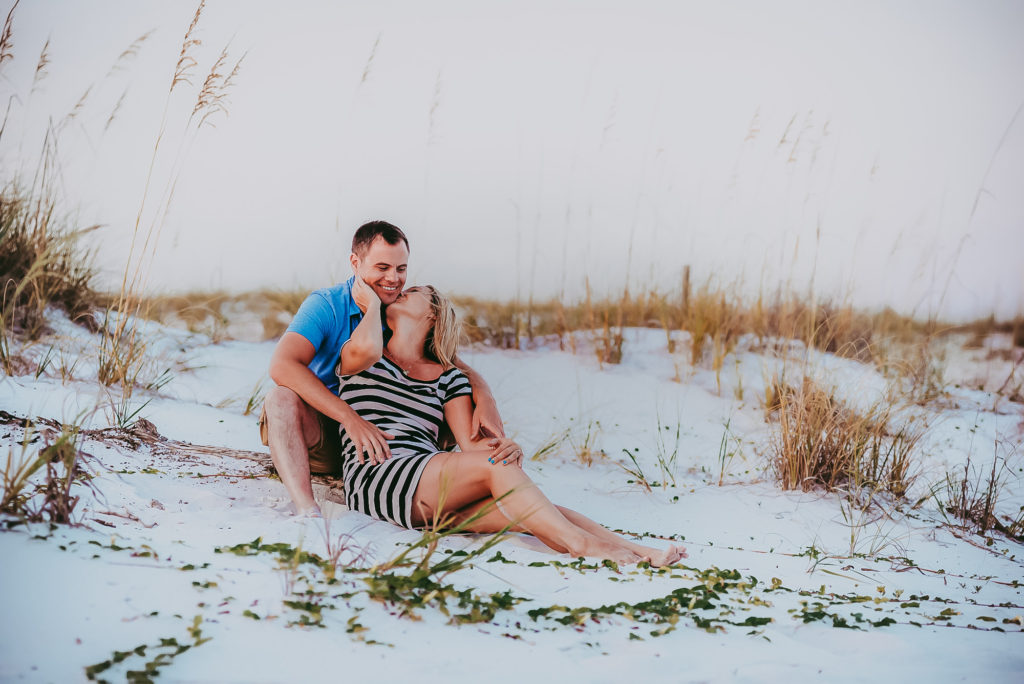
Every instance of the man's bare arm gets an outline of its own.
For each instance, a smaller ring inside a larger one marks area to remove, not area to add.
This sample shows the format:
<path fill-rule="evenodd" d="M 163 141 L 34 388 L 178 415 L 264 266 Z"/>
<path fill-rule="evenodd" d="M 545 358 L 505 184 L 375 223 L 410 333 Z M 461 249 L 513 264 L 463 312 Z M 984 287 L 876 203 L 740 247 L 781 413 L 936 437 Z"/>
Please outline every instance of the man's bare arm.
<path fill-rule="evenodd" d="M 375 426 L 362 418 L 346 403 L 330 391 L 308 367 L 315 354 L 314 346 L 303 336 L 294 332 L 286 332 L 277 345 L 270 361 L 270 377 L 276 384 L 291 389 L 311 407 L 341 424 L 355 444 L 360 455 L 365 451 L 375 463 L 390 458 L 390 451 L 386 441 L 394 436 L 382 432 Z"/>
<path fill-rule="evenodd" d="M 482 376 L 467 365 L 459 358 L 455 358 L 455 365 L 467 376 L 473 391 L 473 407 L 472 428 L 474 438 L 491 437 L 505 437 L 503 423 L 491 390 Z"/>

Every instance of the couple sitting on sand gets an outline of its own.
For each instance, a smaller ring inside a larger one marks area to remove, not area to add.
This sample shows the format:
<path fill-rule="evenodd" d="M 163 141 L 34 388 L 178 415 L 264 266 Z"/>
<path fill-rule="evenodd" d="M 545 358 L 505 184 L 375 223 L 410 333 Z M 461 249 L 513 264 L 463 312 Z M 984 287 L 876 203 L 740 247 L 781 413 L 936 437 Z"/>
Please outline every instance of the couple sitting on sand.
<path fill-rule="evenodd" d="M 556 551 L 629 563 L 647 561 L 657 566 L 673 563 L 686 555 L 684 549 L 674 546 L 661 550 L 632 543 L 582 515 L 550 502 L 523 470 L 523 450 L 506 436 L 492 395 L 485 381 L 456 357 L 460 328 L 452 303 L 430 285 L 404 289 L 409 251 L 407 236 L 394 225 L 377 220 L 360 227 L 354 235 L 350 260 L 355 275 L 344 283 L 314 292 L 305 300 L 273 353 L 269 372 L 276 386 L 268 393 L 260 420 L 261 433 L 281 478 L 300 514 L 320 517 L 310 483 L 310 472 L 340 472 L 349 508 L 410 529 L 450 516 L 455 524 L 469 520 L 467 531 L 492 533 L 507 529 L 532 534 Z M 461 450 L 444 450 L 440 445 L 440 434 L 446 424 Z"/>

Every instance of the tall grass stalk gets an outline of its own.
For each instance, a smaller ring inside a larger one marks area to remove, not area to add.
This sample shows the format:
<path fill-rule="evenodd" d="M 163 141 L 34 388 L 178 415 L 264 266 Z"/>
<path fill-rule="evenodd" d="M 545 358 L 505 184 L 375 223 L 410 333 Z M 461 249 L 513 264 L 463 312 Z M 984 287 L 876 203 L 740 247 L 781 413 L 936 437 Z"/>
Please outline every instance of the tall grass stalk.
<path fill-rule="evenodd" d="M 724 478 L 729 465 L 739 451 L 739 444 L 737 438 L 737 449 L 730 451 L 728 447 L 730 437 L 731 415 L 726 421 L 723 427 L 723 432 L 718 451 L 719 472 L 718 485 L 720 488 L 724 483 Z"/>
<path fill-rule="evenodd" d="M 674 429 L 669 424 L 663 424 L 658 413 L 656 417 L 657 421 L 656 452 L 656 458 L 658 463 L 662 487 L 666 488 L 670 480 L 672 486 L 676 487 L 675 467 L 679 453 L 681 437 L 681 418 L 677 415 Z"/>
<path fill-rule="evenodd" d="M 373 574 L 378 577 L 397 568 L 412 567 L 413 571 L 410 579 L 433 578 L 439 583 L 448 575 L 466 566 L 474 559 L 504 539 L 509 531 L 521 521 L 511 521 L 501 530 L 485 538 L 482 544 L 467 554 L 449 555 L 437 562 L 431 561 L 440 542 L 450 536 L 467 532 L 473 525 L 496 509 L 500 501 L 515 491 L 511 490 L 466 516 L 460 516 L 450 513 L 443 513 L 448 490 L 448 483 L 442 479 L 438 503 L 420 538 L 398 554 L 384 563 L 373 568 Z"/>
<path fill-rule="evenodd" d="M 45 521 L 68 524 L 73 522 L 73 513 L 80 498 L 71 491 L 75 484 L 87 484 L 91 476 L 84 469 L 85 454 L 80 449 L 80 428 L 78 422 L 64 425 L 55 437 L 45 436 L 46 444 L 33 454 L 33 445 L 40 435 L 35 432 L 35 426 L 26 421 L 18 450 L 10 445 L 0 478 L 0 512 L 27 521 Z"/>
<path fill-rule="evenodd" d="M 999 455 L 1001 443 L 997 440 L 994 445 L 994 451 L 991 466 L 976 467 L 970 450 L 965 461 L 962 476 L 952 472 L 946 474 L 945 480 L 932 490 L 944 515 L 952 515 L 957 526 L 967 531 L 983 535 L 993 529 L 1019 541 L 1024 541 L 1024 506 L 1014 515 L 1003 514 L 1005 521 L 1000 519 L 997 509 L 1003 497 L 1007 480 L 1013 476 L 1007 462 L 1007 454 Z M 1016 447 L 1011 447 L 1011 453 L 1016 452 Z"/>
<path fill-rule="evenodd" d="M 893 514 L 892 506 L 888 510 L 883 502 L 882 492 L 876 485 L 859 491 L 840 491 L 839 496 L 839 507 L 845 525 L 849 530 L 848 557 L 853 558 L 860 554 L 870 557 L 874 557 L 891 547 L 895 548 L 900 555 L 906 556 L 906 552 L 902 545 L 903 538 L 892 535 L 892 524 L 888 530 L 884 529 L 885 521 L 892 521 Z M 869 536 L 864 533 L 870 527 L 875 527 L 875 532 Z"/>
<path fill-rule="evenodd" d="M 632 478 L 632 482 L 644 489 L 648 493 L 652 492 L 652 485 L 635 455 L 629 450 L 623 447 L 622 451 L 626 456 L 631 464 L 631 466 L 621 461 L 616 463 L 624 472 Z"/>
<path fill-rule="evenodd" d="M 0 190 L 0 364 L 7 375 L 28 372 L 23 363 L 19 363 L 12 346 L 13 338 L 20 337 L 34 341 L 46 330 L 45 314 L 48 307 L 55 306 L 65 311 L 72 320 L 83 320 L 98 298 L 91 285 L 94 274 L 90 253 L 80 247 L 80 238 L 98 226 L 75 230 L 68 229 L 58 216 L 55 195 L 48 176 L 44 172 L 36 194 L 31 194 L 12 183 Z"/>
<path fill-rule="evenodd" d="M 775 473 L 783 488 L 808 490 L 819 486 L 832 491 L 845 487 L 855 491 L 875 489 L 888 492 L 897 497 L 903 497 L 918 474 L 915 462 L 915 449 L 924 434 L 923 426 L 908 423 L 895 427 L 890 408 L 877 403 L 862 414 L 854 410 L 806 376 L 799 388 L 780 388 L 773 393 L 778 399 L 778 428 L 772 434 L 769 451 Z"/>
<path fill-rule="evenodd" d="M 170 105 L 176 89 L 183 84 L 192 85 L 193 72 L 199 66 L 194 52 L 202 42 L 195 36 L 206 4 L 201 0 L 185 33 L 168 90 L 160 123 L 151 153 L 142 195 L 134 224 L 120 289 L 115 302 L 107 311 L 100 348 L 99 380 L 106 385 L 121 384 L 123 404 L 130 398 L 147 358 L 147 343 L 141 335 L 138 322 L 145 299 L 139 293 L 144 290 L 160 237 L 189 150 L 201 128 L 209 123 L 211 116 L 220 113 L 227 114 L 227 97 L 238 75 L 243 58 L 238 60 L 230 71 L 226 69 L 229 59 L 227 47 L 220 52 L 199 89 L 195 103 L 187 120 L 166 182 L 149 221 L 144 226 L 144 216 L 153 194 L 154 172 L 167 130 Z"/>

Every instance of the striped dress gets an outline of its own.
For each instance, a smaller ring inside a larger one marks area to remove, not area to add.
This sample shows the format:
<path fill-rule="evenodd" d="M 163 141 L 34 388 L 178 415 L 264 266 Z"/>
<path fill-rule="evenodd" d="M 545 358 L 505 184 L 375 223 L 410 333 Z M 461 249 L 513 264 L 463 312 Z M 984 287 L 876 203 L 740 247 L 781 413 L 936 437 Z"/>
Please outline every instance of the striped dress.
<path fill-rule="evenodd" d="M 340 376 L 339 396 L 363 418 L 395 437 L 388 442 L 392 457 L 380 465 L 371 465 L 368 459 L 360 464 L 352 441 L 342 429 L 342 465 L 346 502 L 350 509 L 408 528 L 414 528 L 412 517 L 413 498 L 424 468 L 431 457 L 441 451 L 438 446 L 439 431 L 444 419 L 443 405 L 455 397 L 472 394 L 466 375 L 456 368 L 448 369 L 436 380 L 424 381 L 411 378 L 389 359 L 383 357 L 367 370 L 353 376 Z"/>

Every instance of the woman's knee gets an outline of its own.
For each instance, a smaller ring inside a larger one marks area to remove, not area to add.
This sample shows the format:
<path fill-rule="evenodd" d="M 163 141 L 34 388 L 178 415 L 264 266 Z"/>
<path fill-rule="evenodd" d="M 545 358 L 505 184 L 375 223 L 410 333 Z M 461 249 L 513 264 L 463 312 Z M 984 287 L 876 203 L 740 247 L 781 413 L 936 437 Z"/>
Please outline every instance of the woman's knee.
<path fill-rule="evenodd" d="M 469 454 L 461 452 L 440 453 L 429 461 L 423 473 L 417 493 L 417 497 L 423 496 L 426 502 L 432 504 L 445 498 L 450 502 L 460 502 L 457 508 L 489 494 L 490 474 L 480 464 L 480 460 L 486 464 L 486 459 L 473 459 Z"/>

